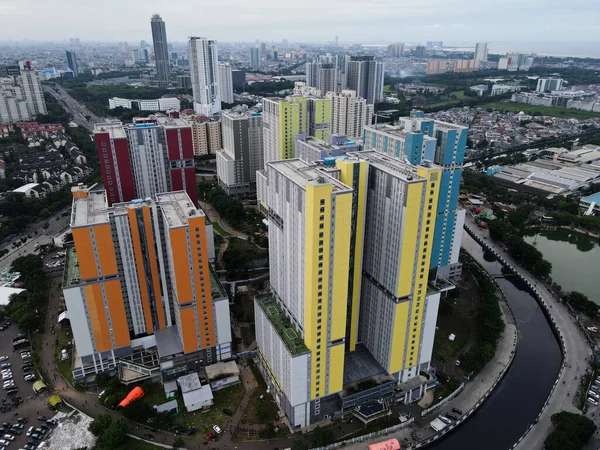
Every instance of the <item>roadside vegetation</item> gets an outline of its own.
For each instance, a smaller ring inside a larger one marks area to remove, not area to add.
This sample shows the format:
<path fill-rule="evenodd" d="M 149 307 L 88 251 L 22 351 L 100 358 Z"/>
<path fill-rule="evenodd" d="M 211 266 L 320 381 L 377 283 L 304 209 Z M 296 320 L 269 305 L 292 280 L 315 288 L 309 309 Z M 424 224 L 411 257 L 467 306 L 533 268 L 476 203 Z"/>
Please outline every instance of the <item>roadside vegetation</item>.
<path fill-rule="evenodd" d="M 548 436 L 544 442 L 546 450 L 581 450 L 593 435 L 597 428 L 592 420 L 582 415 L 563 411 L 559 413 L 552 415 L 551 419 L 554 429 Z"/>
<path fill-rule="evenodd" d="M 497 294 L 498 290 L 496 284 L 485 271 L 482 267 L 478 265 L 472 257 L 465 252 L 461 252 L 461 256 L 463 264 L 463 270 L 467 270 L 474 278 L 478 286 L 480 300 L 476 316 L 477 317 L 475 330 L 477 338 L 475 342 L 461 357 L 461 365 L 465 372 L 476 374 L 480 372 L 488 361 L 492 359 L 496 351 L 497 344 L 505 328 L 499 303 L 500 299 Z"/>
<path fill-rule="evenodd" d="M 569 118 L 584 119 L 600 117 L 600 113 L 588 111 L 564 108 L 562 107 L 552 107 L 532 105 L 512 102 L 499 102 L 493 101 L 493 102 L 482 104 L 482 107 L 495 109 L 499 111 L 518 112 L 522 111 L 533 116 L 549 116 L 563 118 Z"/>

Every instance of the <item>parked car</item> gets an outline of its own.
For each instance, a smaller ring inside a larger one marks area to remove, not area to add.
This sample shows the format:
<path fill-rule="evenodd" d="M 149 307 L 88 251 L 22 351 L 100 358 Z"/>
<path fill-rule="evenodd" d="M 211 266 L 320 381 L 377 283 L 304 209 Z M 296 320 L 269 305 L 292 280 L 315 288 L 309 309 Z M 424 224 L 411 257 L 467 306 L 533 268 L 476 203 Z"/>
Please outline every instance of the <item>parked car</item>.
<path fill-rule="evenodd" d="M 597 406 L 599 402 L 594 399 L 590 397 L 588 397 L 587 400 L 589 403 L 595 406 Z"/>
<path fill-rule="evenodd" d="M 220 434 L 222 431 L 218 425 L 213 425 L 213 430 L 218 434 Z"/>
<path fill-rule="evenodd" d="M 463 414 L 462 410 L 461 410 L 458 408 L 452 408 L 452 412 L 462 415 Z"/>
<path fill-rule="evenodd" d="M 216 436 L 217 435 L 213 432 L 210 433 L 205 436 L 205 438 L 208 442 L 209 441 L 213 440 Z"/>

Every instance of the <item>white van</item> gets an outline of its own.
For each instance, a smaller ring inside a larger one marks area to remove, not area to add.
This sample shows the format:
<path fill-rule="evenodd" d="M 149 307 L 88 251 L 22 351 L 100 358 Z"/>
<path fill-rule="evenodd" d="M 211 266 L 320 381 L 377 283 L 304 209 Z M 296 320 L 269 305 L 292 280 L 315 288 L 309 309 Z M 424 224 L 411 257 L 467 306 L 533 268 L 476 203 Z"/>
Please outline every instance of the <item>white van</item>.
<path fill-rule="evenodd" d="M 598 402 L 594 399 L 590 397 L 588 397 L 587 400 L 589 403 L 595 406 L 599 405 L 598 404 Z"/>

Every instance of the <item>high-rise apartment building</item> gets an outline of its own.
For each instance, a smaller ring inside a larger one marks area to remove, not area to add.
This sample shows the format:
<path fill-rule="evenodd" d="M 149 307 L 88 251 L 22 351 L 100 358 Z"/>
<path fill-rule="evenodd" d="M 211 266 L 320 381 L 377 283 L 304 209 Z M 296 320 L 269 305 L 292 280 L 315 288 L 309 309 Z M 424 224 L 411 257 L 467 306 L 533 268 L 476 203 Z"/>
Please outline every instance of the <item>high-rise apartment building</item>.
<path fill-rule="evenodd" d="M 221 96 L 219 84 L 219 71 L 217 42 L 213 40 L 209 40 L 205 38 L 192 36 L 189 40 L 190 62 L 190 73 L 191 77 L 194 106 L 196 112 L 210 116 L 217 114 L 221 111 Z"/>
<path fill-rule="evenodd" d="M 193 155 L 192 133 L 190 124 L 181 118 L 173 117 L 159 117 L 151 116 L 147 118 L 136 118 L 133 123 L 124 125 L 119 122 L 96 124 L 94 132 L 103 181 L 109 205 L 141 198 L 153 198 L 157 193 L 185 190 L 196 206 L 197 196 Z"/>
<path fill-rule="evenodd" d="M 68 67 L 72 70 L 74 78 L 75 76 L 76 78 L 79 74 L 78 64 L 76 54 L 75 52 L 71 50 L 67 50 L 66 53 Z"/>
<path fill-rule="evenodd" d="M 556 91 L 561 89 L 563 85 L 564 80 L 560 78 L 540 78 L 537 82 L 536 92 L 540 92 L 541 93 L 551 91 Z"/>
<path fill-rule="evenodd" d="M 414 51 L 413 52 L 415 57 L 425 57 L 426 53 L 426 49 L 425 46 L 421 45 L 418 45 L 414 47 Z"/>
<path fill-rule="evenodd" d="M 479 60 L 472 59 L 474 60 L 455 60 L 454 62 L 453 71 L 456 73 L 462 73 L 478 71 L 479 69 Z"/>
<path fill-rule="evenodd" d="M 47 111 L 43 91 L 40 80 L 39 74 L 34 70 L 29 61 L 22 61 L 19 63 L 20 75 L 20 85 L 27 104 L 27 108 L 31 117 L 33 117 L 39 114 L 47 114 Z"/>
<path fill-rule="evenodd" d="M 333 134 L 347 136 L 353 139 L 362 139 L 364 126 L 372 124 L 374 109 L 373 105 L 368 104 L 364 98 L 357 97 L 355 91 L 349 90 L 344 90 L 340 93 L 328 93 L 327 96 L 331 99 L 332 105 L 332 123 L 331 130 Z"/>
<path fill-rule="evenodd" d="M 482 62 L 486 62 L 487 60 L 488 54 L 487 43 L 476 43 L 475 49 L 474 52 L 474 59 L 477 61 Z"/>
<path fill-rule="evenodd" d="M 218 120 L 208 120 L 203 116 L 201 117 L 189 118 L 188 121 L 191 125 L 192 132 L 193 154 L 196 156 L 209 155 L 213 155 L 222 148 L 221 133 L 221 122 Z"/>
<path fill-rule="evenodd" d="M 312 87 L 318 88 L 323 95 L 329 92 L 339 92 L 341 86 L 340 71 L 337 66 L 337 57 L 333 57 L 330 55 L 321 55 L 320 60 L 312 63 L 306 63 L 306 85 Z"/>
<path fill-rule="evenodd" d="M 345 84 L 346 89 L 354 90 L 358 96 L 366 99 L 368 104 L 374 104 L 383 98 L 384 76 L 384 64 L 375 60 L 373 56 L 351 56 L 347 64 Z"/>
<path fill-rule="evenodd" d="M 312 96 L 307 97 L 298 95 L 294 95 L 286 98 L 263 98 L 264 162 L 293 158 L 295 137 L 300 133 L 306 133 L 314 137 L 327 141 L 331 132 L 331 100 L 327 98 L 320 98 Z"/>
<path fill-rule="evenodd" d="M 327 142 L 301 133 L 297 138 L 295 144 L 295 157 L 305 162 L 311 163 L 323 160 L 327 158 L 343 156 L 348 153 L 361 151 L 362 146 L 356 142 L 343 135 L 332 134 Z"/>
<path fill-rule="evenodd" d="M 432 161 L 442 167 L 439 196 L 435 210 L 436 220 L 432 243 L 431 269 L 436 269 L 439 277 L 446 278 L 455 278 L 461 274 L 461 265 L 458 260 L 465 216 L 465 211 L 458 206 L 458 198 L 468 131 L 469 128 L 423 117 L 423 112 L 412 111 L 410 117 L 400 119 L 398 125 L 383 124 L 365 127 L 363 143 L 365 150 L 373 150 L 401 160 L 407 159 L 411 164 L 419 164 L 423 161 Z"/>
<path fill-rule="evenodd" d="M 263 123 L 262 114 L 252 111 L 239 112 L 231 111 L 223 111 L 221 119 L 223 142 L 223 148 L 216 153 L 217 173 L 220 186 L 230 195 L 243 197 L 255 194 L 256 190 L 256 172 L 263 168 Z"/>
<path fill-rule="evenodd" d="M 430 75 L 433 74 L 441 74 L 446 73 L 448 64 L 447 60 L 441 59 L 435 59 L 433 60 L 428 60 L 426 70 L 426 74 Z"/>
<path fill-rule="evenodd" d="M 234 103 L 233 78 L 232 73 L 232 69 L 229 63 L 221 62 L 219 65 L 219 84 L 222 102 L 230 104 Z"/>
<path fill-rule="evenodd" d="M 396 57 L 400 57 L 404 55 L 404 51 L 405 45 L 404 43 L 395 43 L 388 45 L 387 50 L 388 57 L 389 56 Z"/>
<path fill-rule="evenodd" d="M 252 47 L 254 48 L 250 48 L 249 54 L 250 58 L 249 63 L 250 67 L 259 67 L 261 64 L 261 57 L 259 48 Z"/>
<path fill-rule="evenodd" d="M 381 400 L 395 395 L 397 400 L 410 401 L 420 397 L 435 384 L 420 378 L 419 372 L 429 372 L 440 293 L 450 285 L 433 285 L 428 276 L 432 247 L 430 236 L 435 225 L 435 210 L 440 188 L 441 168 L 428 161 L 415 165 L 371 151 L 328 158 L 321 162 L 310 163 L 296 159 L 268 162 L 265 176 L 269 221 L 270 293 L 255 298 L 256 336 L 259 352 L 259 365 L 281 408 L 285 412 L 293 428 L 302 428 L 358 407 L 367 402 Z M 377 388 L 366 392 L 363 386 L 375 377 Z"/>
<path fill-rule="evenodd" d="M 155 62 L 157 75 L 156 79 L 159 87 L 168 87 L 170 83 L 170 69 L 168 44 L 165 23 L 158 14 L 154 14 L 151 19 L 151 28 L 153 41 Z"/>
<path fill-rule="evenodd" d="M 306 100 L 307 112 L 307 131 L 309 135 L 325 141 L 328 141 L 331 131 L 331 121 L 332 117 L 331 104 L 331 99 L 325 98 L 308 97 Z"/>
<path fill-rule="evenodd" d="M 29 112 L 27 102 L 20 84 L 16 78 L 10 77 L 0 78 L 0 123 L 5 124 L 31 120 L 32 116 Z"/>
<path fill-rule="evenodd" d="M 214 255 L 212 227 L 185 192 L 170 192 L 157 194 L 151 198 L 108 206 L 105 191 L 88 191 L 75 187 L 71 224 L 75 249 L 69 249 L 63 287 L 68 316 L 71 322 L 77 351 L 73 369 L 74 379 L 82 379 L 91 373 L 116 372 L 123 377 L 123 370 L 128 369 L 128 378 L 162 374 L 163 381 L 196 370 L 202 366 L 231 357 L 231 335 L 228 299 L 208 262 Z"/>

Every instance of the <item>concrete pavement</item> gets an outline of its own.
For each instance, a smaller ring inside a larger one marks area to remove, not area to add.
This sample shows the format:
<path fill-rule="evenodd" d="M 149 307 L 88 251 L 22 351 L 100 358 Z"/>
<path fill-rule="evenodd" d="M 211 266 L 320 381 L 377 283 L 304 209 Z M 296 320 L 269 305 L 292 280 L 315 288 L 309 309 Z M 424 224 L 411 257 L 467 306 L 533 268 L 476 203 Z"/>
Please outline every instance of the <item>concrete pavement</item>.
<path fill-rule="evenodd" d="M 505 251 L 490 239 L 488 230 L 481 229 L 476 226 L 468 214 L 465 225 L 473 235 L 514 269 L 537 291 L 542 300 L 542 305 L 546 303 L 548 313 L 562 337 L 562 345 L 564 349 L 563 365 L 554 388 L 549 397 L 546 406 L 541 413 L 536 424 L 532 425 L 527 434 L 515 447 L 520 450 L 534 450 L 543 449 L 546 436 L 553 430 L 550 419 L 553 414 L 563 411 L 580 412 L 573 404 L 573 397 L 585 372 L 592 354 L 591 350 L 578 330 L 578 326 L 563 303 L 557 298 L 540 282 L 533 276 L 525 270 Z"/>

